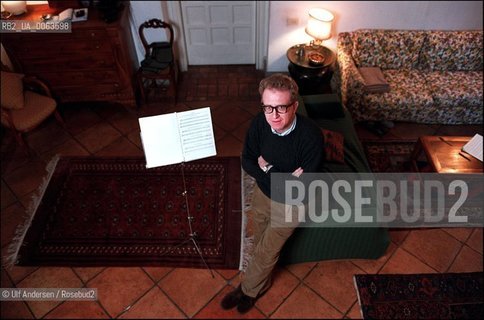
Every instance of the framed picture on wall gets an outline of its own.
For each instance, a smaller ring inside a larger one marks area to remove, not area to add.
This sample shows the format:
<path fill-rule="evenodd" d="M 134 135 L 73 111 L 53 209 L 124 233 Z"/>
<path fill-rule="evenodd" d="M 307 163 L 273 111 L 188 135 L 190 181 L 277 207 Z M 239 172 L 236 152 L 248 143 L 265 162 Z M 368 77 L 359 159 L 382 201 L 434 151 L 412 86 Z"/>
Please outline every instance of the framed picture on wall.
<path fill-rule="evenodd" d="M 86 21 L 88 18 L 88 8 L 82 8 L 78 9 L 74 9 L 73 11 L 72 18 L 72 22 Z"/>

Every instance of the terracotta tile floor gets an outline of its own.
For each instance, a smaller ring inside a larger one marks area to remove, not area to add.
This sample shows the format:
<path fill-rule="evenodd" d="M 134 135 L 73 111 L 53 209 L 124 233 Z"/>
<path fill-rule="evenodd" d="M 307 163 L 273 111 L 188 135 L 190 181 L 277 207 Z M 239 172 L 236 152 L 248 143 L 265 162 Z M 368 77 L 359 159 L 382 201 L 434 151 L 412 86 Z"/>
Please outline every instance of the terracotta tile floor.
<path fill-rule="evenodd" d="M 66 125 L 65 131 L 52 119 L 25 137 L 35 153 L 29 158 L 17 147 L 10 131 L 2 131 L 1 150 L 1 247 L 4 255 L 33 193 L 44 178 L 46 164 L 55 154 L 70 155 L 129 156 L 142 154 L 138 132 L 137 117 L 208 106 L 212 108 L 218 155 L 240 155 L 243 138 L 251 119 L 258 111 L 259 100 L 257 86 L 262 74 L 249 66 L 227 66 L 190 68 L 179 85 L 179 97 L 176 107 L 171 100 L 154 98 L 150 104 L 138 110 L 126 110 L 116 105 L 96 104 L 77 106 L 60 106 Z M 240 282 L 238 270 L 214 270 L 215 279 L 204 269 L 167 268 L 163 267 L 105 268 L 15 267 L 1 270 L 1 287 L 87 287 L 98 288 L 98 302 L 76 301 L 39 301 L 1 302 L 1 318 L 241 318 L 235 310 L 224 311 L 218 306 L 222 297 Z M 299 264 L 277 269 L 272 289 L 258 301 L 254 309 L 242 317 L 249 318 L 360 318 L 360 313 L 352 278 L 355 273 L 422 273 L 483 271 L 483 228 L 470 229 L 441 228 L 443 229 L 391 230 L 392 242 L 384 256 L 377 260 L 349 260 Z M 361 126 L 355 126 L 361 139 L 382 140 L 391 139 L 414 140 L 420 135 L 429 134 L 470 135 L 482 131 L 482 126 L 456 126 L 422 125 L 399 123 L 383 138 L 377 137 Z"/>

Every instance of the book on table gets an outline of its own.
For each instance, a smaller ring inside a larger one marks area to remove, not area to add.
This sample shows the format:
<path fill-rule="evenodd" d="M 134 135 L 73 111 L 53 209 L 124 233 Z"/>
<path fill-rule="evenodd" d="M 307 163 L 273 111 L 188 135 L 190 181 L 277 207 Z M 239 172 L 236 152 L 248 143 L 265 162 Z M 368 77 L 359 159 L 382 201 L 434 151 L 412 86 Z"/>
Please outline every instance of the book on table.
<path fill-rule="evenodd" d="M 179 163 L 200 159 L 216 155 L 216 149 L 211 116 L 209 107 L 192 110 L 139 118 L 140 134 L 146 160 L 146 167 L 150 168 Z"/>
<path fill-rule="evenodd" d="M 482 162 L 483 160 L 483 138 L 480 134 L 476 134 L 462 147 L 462 151 L 466 152 L 467 153 L 476 158 Z"/>

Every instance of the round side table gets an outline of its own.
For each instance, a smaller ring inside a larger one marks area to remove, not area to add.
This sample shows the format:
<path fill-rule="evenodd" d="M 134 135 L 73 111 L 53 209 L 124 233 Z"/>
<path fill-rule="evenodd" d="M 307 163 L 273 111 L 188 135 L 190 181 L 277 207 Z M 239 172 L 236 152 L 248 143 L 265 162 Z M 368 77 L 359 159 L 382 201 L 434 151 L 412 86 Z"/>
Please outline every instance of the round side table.
<path fill-rule="evenodd" d="M 289 48 L 287 51 L 287 57 L 289 61 L 288 69 L 291 77 L 295 80 L 299 87 L 299 93 L 302 95 L 306 95 L 324 93 L 331 93 L 330 83 L 333 73 L 333 66 L 337 56 L 327 47 L 316 45 L 299 44 Z M 317 65 L 311 63 L 308 58 L 308 55 L 315 52 L 321 54 L 324 58 L 323 62 Z"/>

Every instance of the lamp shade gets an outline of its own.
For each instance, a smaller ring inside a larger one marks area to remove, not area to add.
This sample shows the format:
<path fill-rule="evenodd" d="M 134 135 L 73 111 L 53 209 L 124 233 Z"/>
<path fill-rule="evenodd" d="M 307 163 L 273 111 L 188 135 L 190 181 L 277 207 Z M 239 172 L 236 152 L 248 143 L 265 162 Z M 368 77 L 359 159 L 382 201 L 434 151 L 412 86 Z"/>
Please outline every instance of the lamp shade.
<path fill-rule="evenodd" d="M 331 28 L 334 17 L 332 13 L 324 9 L 320 8 L 314 8 L 309 10 L 309 18 L 307 24 L 307 26 L 305 30 L 307 34 L 318 40 L 326 40 L 331 38 Z"/>
<path fill-rule="evenodd" d="M 1 1 L 2 6 L 6 12 L 7 12 L 13 15 L 19 15 L 25 13 L 27 10 L 26 1 Z"/>

